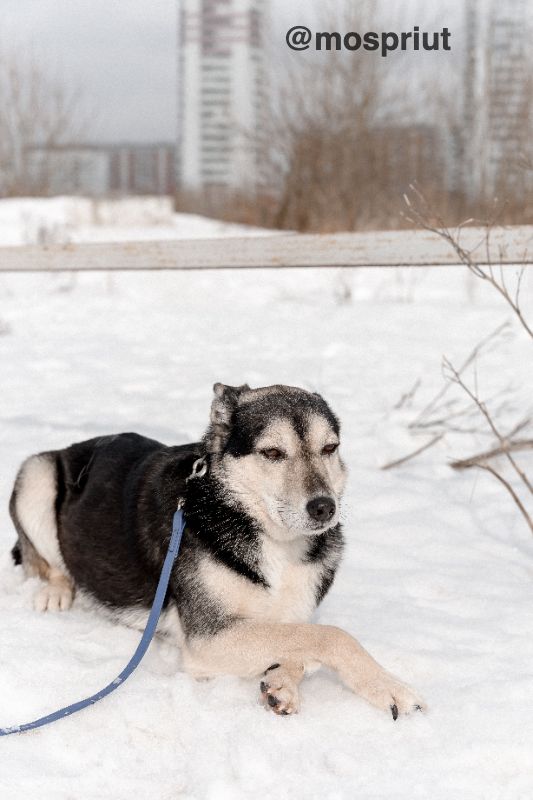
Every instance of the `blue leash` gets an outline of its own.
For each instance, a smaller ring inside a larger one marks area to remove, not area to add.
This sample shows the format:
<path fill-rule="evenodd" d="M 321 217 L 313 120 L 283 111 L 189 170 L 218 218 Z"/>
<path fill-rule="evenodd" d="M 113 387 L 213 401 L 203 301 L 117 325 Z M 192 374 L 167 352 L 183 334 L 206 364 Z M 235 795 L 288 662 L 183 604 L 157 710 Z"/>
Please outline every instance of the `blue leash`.
<path fill-rule="evenodd" d="M 97 702 L 115 690 L 129 677 L 139 664 L 146 652 L 155 633 L 168 585 L 172 567 L 178 553 L 185 524 L 183 511 L 179 509 L 174 513 L 171 538 L 159 580 L 154 600 L 143 635 L 132 657 L 124 669 L 113 681 L 100 691 L 93 695 L 31 722 L 0 729 L 0 736 L 21 733 L 41 727 L 75 713 Z"/>

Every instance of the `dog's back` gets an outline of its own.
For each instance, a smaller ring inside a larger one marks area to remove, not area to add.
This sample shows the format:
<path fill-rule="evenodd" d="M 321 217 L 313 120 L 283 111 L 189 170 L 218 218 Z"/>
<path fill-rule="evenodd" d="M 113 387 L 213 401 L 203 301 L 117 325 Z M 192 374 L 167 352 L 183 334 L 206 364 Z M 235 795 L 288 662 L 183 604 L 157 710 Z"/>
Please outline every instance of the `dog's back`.
<path fill-rule="evenodd" d="M 115 607 L 151 604 L 159 566 L 144 552 L 139 541 L 138 499 L 142 492 L 141 483 L 155 454 L 165 462 L 171 461 L 177 474 L 183 460 L 189 464 L 197 455 L 197 445 L 169 448 L 154 440 L 132 433 L 101 437 L 74 444 L 62 450 L 43 453 L 31 457 L 24 462 L 18 474 L 10 503 L 10 513 L 19 538 L 13 549 L 14 560 L 21 563 L 27 575 L 37 575 L 46 581 L 35 601 L 39 610 L 68 608 L 72 601 L 74 585 L 87 590 L 102 603 Z"/>

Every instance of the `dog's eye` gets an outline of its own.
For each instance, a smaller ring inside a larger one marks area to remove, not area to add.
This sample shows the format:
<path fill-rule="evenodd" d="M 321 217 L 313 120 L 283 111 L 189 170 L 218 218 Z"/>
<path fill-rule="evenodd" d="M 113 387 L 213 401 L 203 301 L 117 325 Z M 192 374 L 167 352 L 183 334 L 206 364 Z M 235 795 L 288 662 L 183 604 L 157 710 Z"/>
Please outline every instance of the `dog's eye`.
<path fill-rule="evenodd" d="M 337 443 L 326 444 L 322 449 L 322 454 L 325 455 L 330 455 L 334 453 L 337 449 L 339 445 Z"/>
<path fill-rule="evenodd" d="M 268 448 L 260 451 L 261 455 L 267 459 L 271 461 L 277 461 L 281 460 L 285 458 L 285 453 L 277 448 Z"/>

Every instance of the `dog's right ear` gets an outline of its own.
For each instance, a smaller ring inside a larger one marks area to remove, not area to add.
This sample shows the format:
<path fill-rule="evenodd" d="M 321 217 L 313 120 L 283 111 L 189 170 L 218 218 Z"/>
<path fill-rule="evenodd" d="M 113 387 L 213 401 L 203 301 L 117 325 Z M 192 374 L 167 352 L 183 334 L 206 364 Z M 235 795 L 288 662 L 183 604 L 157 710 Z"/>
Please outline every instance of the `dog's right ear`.
<path fill-rule="evenodd" d="M 213 388 L 214 396 L 211 407 L 210 420 L 210 426 L 206 436 L 206 448 L 209 453 L 214 454 L 220 453 L 223 449 L 229 437 L 231 430 L 231 425 L 233 414 L 238 404 L 240 395 L 251 388 L 246 384 L 236 387 L 225 385 L 221 383 L 215 383 Z"/>

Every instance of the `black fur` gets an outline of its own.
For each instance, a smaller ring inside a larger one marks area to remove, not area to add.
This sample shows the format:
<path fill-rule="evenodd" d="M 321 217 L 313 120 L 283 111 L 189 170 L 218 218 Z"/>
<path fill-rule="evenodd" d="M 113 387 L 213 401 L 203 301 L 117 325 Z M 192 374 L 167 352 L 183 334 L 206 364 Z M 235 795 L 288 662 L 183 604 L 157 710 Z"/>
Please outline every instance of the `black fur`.
<path fill-rule="evenodd" d="M 317 606 L 320 604 L 329 590 L 333 582 L 335 575 L 335 570 L 331 567 L 326 567 L 323 571 L 315 592 L 315 597 Z"/>
<path fill-rule="evenodd" d="M 110 608 L 150 607 L 170 537 L 172 519 L 179 498 L 187 495 L 185 481 L 201 451 L 199 444 L 170 447 L 132 433 L 78 443 L 59 453 L 66 480 L 65 496 L 58 515 L 58 533 L 62 555 L 75 583 Z M 214 633 L 229 622 L 219 604 L 207 594 L 197 576 L 199 552 L 205 545 L 188 516 L 178 560 L 172 572 L 167 598 L 176 601 L 185 633 Z"/>

